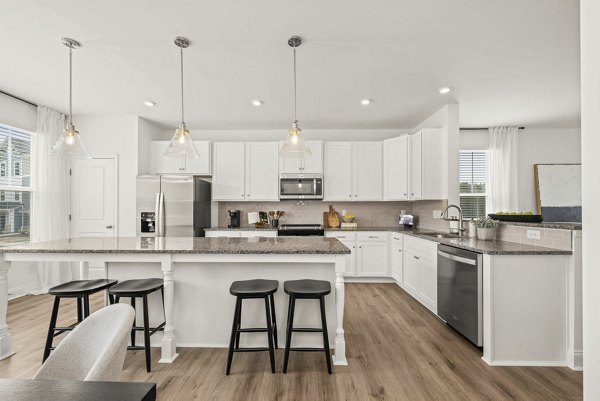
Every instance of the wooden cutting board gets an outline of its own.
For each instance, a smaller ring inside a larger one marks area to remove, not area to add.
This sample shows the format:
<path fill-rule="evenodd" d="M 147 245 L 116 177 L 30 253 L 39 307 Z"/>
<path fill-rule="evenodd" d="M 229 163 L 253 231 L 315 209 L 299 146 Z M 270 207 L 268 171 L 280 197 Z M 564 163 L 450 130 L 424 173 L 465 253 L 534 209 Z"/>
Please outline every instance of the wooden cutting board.
<path fill-rule="evenodd" d="M 323 212 L 323 226 L 326 228 L 339 228 L 340 226 L 340 222 L 339 213 L 335 212 L 335 218 L 331 219 L 329 217 L 330 212 Z M 329 223 L 335 223 L 335 221 L 331 221 L 331 220 L 335 220 L 337 221 L 337 225 L 332 225 Z"/>

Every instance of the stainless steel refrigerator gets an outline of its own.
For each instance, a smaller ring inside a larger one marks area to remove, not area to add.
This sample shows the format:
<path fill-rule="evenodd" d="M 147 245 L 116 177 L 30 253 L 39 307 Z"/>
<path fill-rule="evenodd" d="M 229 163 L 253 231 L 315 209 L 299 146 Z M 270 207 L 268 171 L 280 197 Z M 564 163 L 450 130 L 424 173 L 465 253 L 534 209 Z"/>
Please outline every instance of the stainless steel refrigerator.
<path fill-rule="evenodd" d="M 201 177 L 181 175 L 146 175 L 137 177 L 136 184 L 136 203 L 137 235 L 144 237 L 177 237 L 204 236 L 204 229 L 211 226 L 211 183 Z"/>

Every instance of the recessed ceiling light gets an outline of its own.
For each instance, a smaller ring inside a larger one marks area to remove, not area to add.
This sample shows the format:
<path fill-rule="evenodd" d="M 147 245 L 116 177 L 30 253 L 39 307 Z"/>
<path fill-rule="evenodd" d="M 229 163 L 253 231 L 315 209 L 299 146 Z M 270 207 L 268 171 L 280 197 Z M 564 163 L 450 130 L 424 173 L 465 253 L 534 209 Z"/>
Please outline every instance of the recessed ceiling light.
<path fill-rule="evenodd" d="M 253 101 L 252 99 L 252 105 L 256 106 L 257 107 L 262 105 L 263 103 L 262 101 L 258 99 L 254 99 Z"/>
<path fill-rule="evenodd" d="M 450 92 L 451 90 L 451 88 L 447 86 L 444 86 L 439 88 L 439 93 L 444 94 L 446 94 Z"/>
<path fill-rule="evenodd" d="M 365 106 L 370 104 L 371 102 L 371 100 L 367 98 L 361 100 L 361 104 Z"/>
<path fill-rule="evenodd" d="M 148 107 L 154 107 L 156 104 L 156 102 L 147 100 L 145 102 L 144 100 L 144 105 Z"/>

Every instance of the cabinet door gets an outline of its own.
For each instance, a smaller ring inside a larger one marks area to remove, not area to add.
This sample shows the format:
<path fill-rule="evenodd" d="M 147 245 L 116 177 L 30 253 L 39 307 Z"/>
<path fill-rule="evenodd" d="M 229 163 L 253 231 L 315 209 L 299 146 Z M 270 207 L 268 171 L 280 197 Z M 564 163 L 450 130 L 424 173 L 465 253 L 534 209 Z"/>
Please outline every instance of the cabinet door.
<path fill-rule="evenodd" d="M 190 158 L 185 158 L 183 163 L 184 167 L 183 172 L 189 174 L 206 175 L 210 175 L 211 171 L 211 160 L 210 153 L 211 141 L 193 141 L 194 145 L 200 157 L 198 159 Z"/>
<path fill-rule="evenodd" d="M 222 230 L 218 231 L 212 230 L 208 230 L 210 231 L 205 231 L 205 236 L 210 238 L 219 237 L 240 237 L 240 231 L 234 230 Z"/>
<path fill-rule="evenodd" d="M 297 158 L 284 157 L 280 157 L 280 174 L 299 174 L 303 173 L 312 174 L 323 174 L 323 141 L 306 141 L 306 145 L 310 148 L 312 155 L 302 160 Z M 280 142 L 280 150 L 283 143 L 284 142 Z"/>
<path fill-rule="evenodd" d="M 244 143 L 238 142 L 220 142 L 213 145 L 213 167 L 212 192 L 213 200 L 217 201 L 238 200 L 245 200 L 245 147 Z"/>
<path fill-rule="evenodd" d="M 240 231 L 240 237 L 245 238 L 272 238 L 277 237 L 277 231 L 271 230 L 252 230 L 248 231 Z"/>
<path fill-rule="evenodd" d="M 387 140 L 383 142 L 384 158 L 383 177 L 384 175 L 384 200 L 408 200 L 408 137 L 407 135 Z"/>
<path fill-rule="evenodd" d="M 391 262 L 392 276 L 400 286 L 403 282 L 403 254 L 402 237 L 393 237 L 391 241 Z"/>
<path fill-rule="evenodd" d="M 278 185 L 279 175 L 278 170 L 279 166 L 278 143 L 274 142 L 248 142 L 246 145 L 246 201 L 279 201 L 279 196 Z"/>
<path fill-rule="evenodd" d="M 168 141 L 152 141 L 151 147 L 153 154 L 153 164 L 152 173 L 163 174 L 184 173 L 184 159 L 181 157 L 175 157 L 165 156 L 164 154 L 170 142 Z"/>
<path fill-rule="evenodd" d="M 410 199 L 422 199 L 422 133 L 418 131 L 418 133 L 411 135 L 409 141 L 410 148 L 409 157 L 410 172 L 409 187 Z"/>
<path fill-rule="evenodd" d="M 323 182 L 324 188 L 324 200 L 329 201 L 347 201 L 353 199 L 352 184 L 352 142 L 326 142 L 324 146 L 324 178 Z"/>
<path fill-rule="evenodd" d="M 382 142 L 356 142 L 354 145 L 354 164 L 353 168 L 354 182 L 353 186 L 354 190 L 353 196 L 354 200 L 363 201 L 378 201 L 382 200 L 383 180 L 383 167 Z"/>
<path fill-rule="evenodd" d="M 389 275 L 388 270 L 388 246 L 387 242 L 374 241 L 370 242 L 367 241 L 363 242 L 357 242 L 358 249 L 357 264 L 357 276 L 369 276 L 384 277 Z"/>
<path fill-rule="evenodd" d="M 419 257 L 417 253 L 412 249 L 404 246 L 403 254 L 404 252 L 403 269 L 403 288 L 410 294 L 414 297 L 418 299 L 419 291 Z"/>
<path fill-rule="evenodd" d="M 437 313 L 437 265 L 436 260 L 422 254 L 419 261 L 419 299 L 424 305 L 434 313 Z"/>
<path fill-rule="evenodd" d="M 444 145 L 442 129 L 422 129 L 422 159 L 421 163 L 422 169 L 422 199 L 447 199 L 448 176 L 447 167 L 444 163 L 445 158 L 443 154 L 449 152 Z"/>

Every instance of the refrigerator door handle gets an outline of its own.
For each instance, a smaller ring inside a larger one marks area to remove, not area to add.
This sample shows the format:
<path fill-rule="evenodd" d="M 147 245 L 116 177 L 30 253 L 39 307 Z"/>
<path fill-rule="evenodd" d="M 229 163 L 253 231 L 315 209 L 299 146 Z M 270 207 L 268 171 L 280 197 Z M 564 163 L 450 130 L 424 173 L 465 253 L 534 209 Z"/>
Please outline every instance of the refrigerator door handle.
<path fill-rule="evenodd" d="M 155 214 L 156 224 L 155 233 L 156 231 L 155 237 L 165 237 L 165 220 L 164 197 L 164 193 L 161 192 L 156 194 Z"/>

